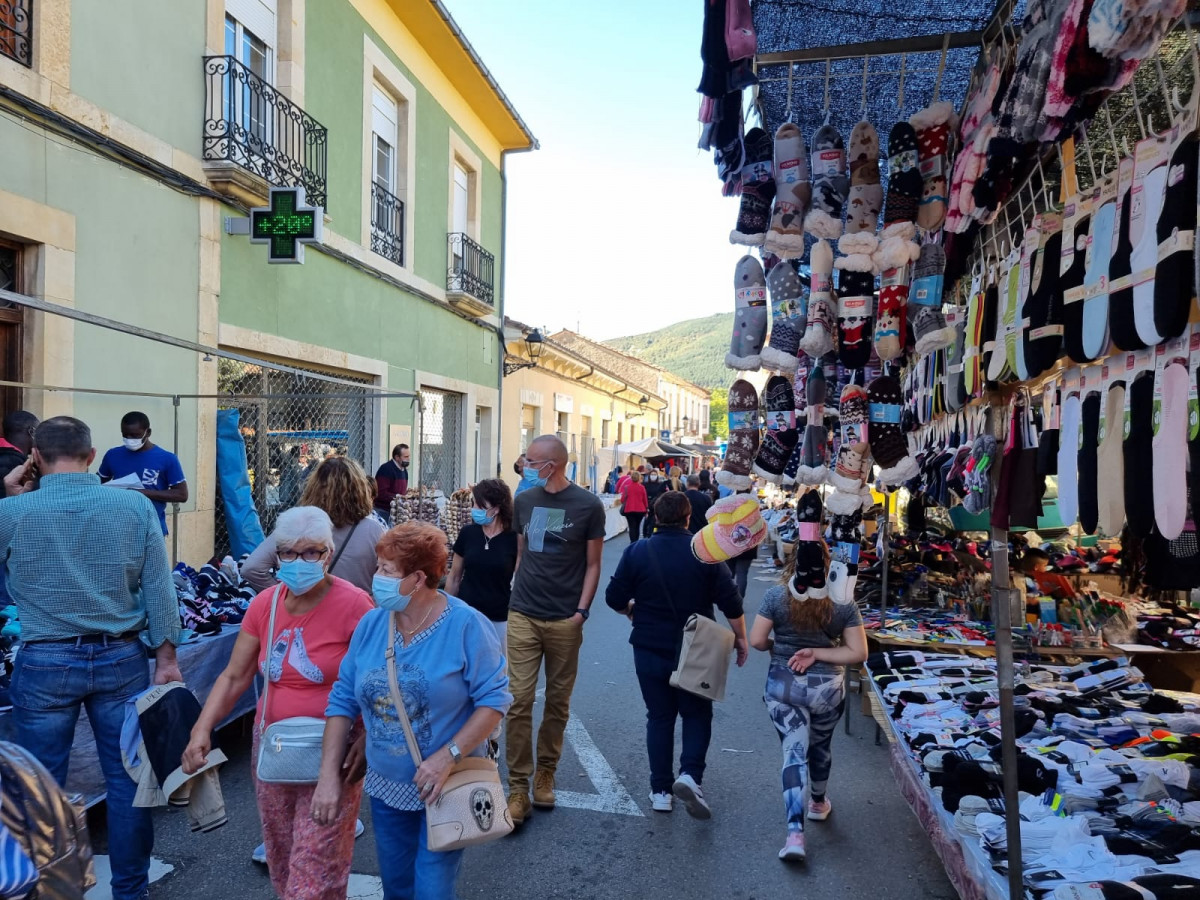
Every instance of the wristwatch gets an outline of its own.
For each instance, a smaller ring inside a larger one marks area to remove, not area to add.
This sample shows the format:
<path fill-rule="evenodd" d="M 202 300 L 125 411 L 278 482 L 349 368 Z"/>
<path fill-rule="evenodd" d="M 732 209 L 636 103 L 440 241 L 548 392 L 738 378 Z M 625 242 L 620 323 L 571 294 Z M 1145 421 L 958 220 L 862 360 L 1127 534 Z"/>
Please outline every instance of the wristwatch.
<path fill-rule="evenodd" d="M 585 622 L 589 619 L 590 614 L 589 609 L 579 608 L 576 611 L 576 613 L 582 616 Z"/>
<path fill-rule="evenodd" d="M 453 740 L 446 746 L 455 764 L 459 763 L 463 760 L 463 755 L 455 742 Z"/>

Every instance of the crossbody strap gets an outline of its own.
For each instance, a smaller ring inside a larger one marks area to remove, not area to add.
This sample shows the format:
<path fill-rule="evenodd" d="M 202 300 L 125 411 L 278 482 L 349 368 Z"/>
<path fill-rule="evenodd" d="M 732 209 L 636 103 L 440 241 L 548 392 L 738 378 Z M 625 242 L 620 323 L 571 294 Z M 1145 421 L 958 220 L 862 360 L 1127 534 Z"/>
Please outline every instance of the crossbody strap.
<path fill-rule="evenodd" d="M 388 640 L 386 652 L 388 683 L 392 701 L 397 709 L 399 718 L 402 725 L 409 750 L 417 768 L 423 763 L 423 757 L 413 731 L 405 706 L 397 675 L 397 667 L 395 659 L 395 643 L 396 639 L 395 612 L 390 612 L 388 619 Z"/>
<path fill-rule="evenodd" d="M 663 592 L 671 608 L 675 620 L 678 626 L 682 628 L 686 625 L 686 621 L 682 623 L 679 622 L 679 615 L 677 609 L 674 604 L 668 584 L 661 570 L 660 564 L 652 549 L 648 545 L 651 539 L 647 539 L 641 551 L 649 557 L 652 567 L 659 583 L 659 587 Z"/>
<path fill-rule="evenodd" d="M 347 536 L 338 549 L 332 561 L 327 570 L 327 574 L 332 574 L 333 570 L 336 566 L 342 554 L 351 540 L 356 529 L 363 520 L 360 519 L 358 522 L 355 522 Z"/>
<path fill-rule="evenodd" d="M 263 710 L 258 729 L 260 736 L 265 728 L 267 715 L 267 701 L 269 692 L 270 676 L 270 656 L 272 649 L 274 628 L 279 597 L 283 585 L 277 583 L 272 598 L 268 629 L 268 638 L 266 644 L 266 664 L 264 668 Z"/>

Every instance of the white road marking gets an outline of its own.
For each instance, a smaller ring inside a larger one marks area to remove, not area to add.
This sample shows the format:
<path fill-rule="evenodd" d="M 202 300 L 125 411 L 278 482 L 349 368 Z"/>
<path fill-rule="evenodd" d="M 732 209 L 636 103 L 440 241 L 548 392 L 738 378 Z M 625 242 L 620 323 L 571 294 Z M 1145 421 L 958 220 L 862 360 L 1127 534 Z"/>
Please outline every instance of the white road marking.
<path fill-rule="evenodd" d="M 383 900 L 384 896 L 381 879 L 377 877 L 357 874 L 351 874 L 348 886 L 347 900 Z"/>
<path fill-rule="evenodd" d="M 111 872 L 109 857 L 105 855 L 95 855 L 93 859 L 93 869 L 97 884 L 85 894 L 85 900 L 111 900 L 112 895 L 110 886 Z M 173 871 L 175 867 L 156 857 L 150 859 L 149 882 L 154 883 Z"/>
<path fill-rule="evenodd" d="M 576 717 L 570 716 L 566 727 L 565 738 L 571 743 L 581 764 L 598 793 L 592 794 L 556 789 L 557 804 L 562 806 L 599 812 L 644 817 L 643 813 L 626 790 L 615 772 L 604 757 L 584 727 Z"/>

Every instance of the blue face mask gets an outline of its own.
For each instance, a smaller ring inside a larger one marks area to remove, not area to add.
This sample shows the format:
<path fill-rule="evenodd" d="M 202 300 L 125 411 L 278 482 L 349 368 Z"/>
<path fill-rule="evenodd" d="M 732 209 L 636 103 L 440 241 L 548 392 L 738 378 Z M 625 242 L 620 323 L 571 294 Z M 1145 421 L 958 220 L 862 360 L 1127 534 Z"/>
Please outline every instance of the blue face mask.
<path fill-rule="evenodd" d="M 474 507 L 471 510 L 471 516 L 474 523 L 478 525 L 491 525 L 495 520 L 495 515 L 488 516 L 487 511 Z"/>
<path fill-rule="evenodd" d="M 540 476 L 540 468 L 524 467 L 523 477 L 524 481 L 531 486 L 538 487 L 544 487 L 547 483 L 548 479 Z"/>
<path fill-rule="evenodd" d="M 293 594 L 298 595 L 304 594 L 320 582 L 326 574 L 324 562 L 320 560 L 309 562 L 299 558 L 295 560 L 281 562 L 278 569 L 277 577 Z"/>
<path fill-rule="evenodd" d="M 376 574 L 372 581 L 372 595 L 377 607 L 393 612 L 403 612 L 409 604 L 412 598 L 411 594 L 400 594 L 399 587 L 403 579 Z"/>

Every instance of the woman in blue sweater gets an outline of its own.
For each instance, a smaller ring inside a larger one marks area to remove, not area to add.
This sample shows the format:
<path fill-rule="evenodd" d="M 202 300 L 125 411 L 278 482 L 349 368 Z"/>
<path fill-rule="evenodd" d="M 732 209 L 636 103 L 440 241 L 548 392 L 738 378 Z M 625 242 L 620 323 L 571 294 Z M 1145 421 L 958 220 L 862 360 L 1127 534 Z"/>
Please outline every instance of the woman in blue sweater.
<path fill-rule="evenodd" d="M 513 702 L 498 638 L 487 619 L 463 602 L 436 589 L 447 565 L 445 533 L 426 523 L 406 523 L 386 533 L 377 546 L 378 570 L 371 589 L 378 608 L 366 614 L 356 629 L 329 698 L 320 778 L 313 797 L 312 816 L 319 824 L 336 815 L 342 784 L 341 773 L 352 723 L 361 715 L 367 732 L 365 790 L 369 797 L 385 900 L 452 898 L 463 851 L 433 852 L 426 846 L 425 803 L 437 799 L 454 763 L 464 755 L 482 755 L 482 745 Z M 395 656 L 405 707 L 425 761 L 415 767 L 388 685 L 386 654 L 391 616 L 396 622 Z"/>
<path fill-rule="evenodd" d="M 635 668 L 647 710 L 647 744 L 651 773 L 651 804 L 655 811 L 671 812 L 673 795 L 681 800 L 692 817 L 708 819 L 712 814 L 701 788 L 712 723 L 712 701 L 670 686 L 669 678 L 676 665 L 684 626 L 692 613 L 714 618 L 714 603 L 726 617 L 735 635 L 737 665 L 744 665 L 749 651 L 741 598 L 726 566 L 701 563 L 692 553 L 689 526 L 692 505 L 684 493 L 669 490 L 655 502 L 656 531 L 649 539 L 628 545 L 606 590 L 606 603 L 615 610 L 629 616 L 633 624 L 630 641 L 634 649 Z M 679 778 L 673 775 L 674 733 L 676 718 L 682 718 L 682 743 Z"/>

